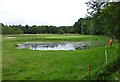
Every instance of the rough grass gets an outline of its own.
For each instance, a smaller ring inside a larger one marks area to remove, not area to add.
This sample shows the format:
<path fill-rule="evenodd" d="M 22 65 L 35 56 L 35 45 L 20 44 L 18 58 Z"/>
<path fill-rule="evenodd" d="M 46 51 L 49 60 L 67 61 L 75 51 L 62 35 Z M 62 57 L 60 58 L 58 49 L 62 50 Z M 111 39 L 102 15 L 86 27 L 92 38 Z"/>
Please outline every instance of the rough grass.
<path fill-rule="evenodd" d="M 117 43 L 115 40 L 112 47 L 109 47 L 108 42 L 110 38 L 105 36 L 100 36 L 80 35 L 69 35 L 71 34 L 65 35 L 59 35 L 47 34 L 44 34 L 40 35 L 12 35 L 8 37 L 17 37 L 15 38 L 5 38 L 9 35 L 3 36 L 2 50 L 3 54 L 2 60 L 3 62 L 3 71 L 2 76 L 3 80 L 70 80 L 95 79 L 96 76 L 98 72 L 104 70 L 105 66 L 106 66 L 105 62 L 105 58 L 104 51 L 107 50 L 108 54 L 108 63 L 110 63 L 116 60 L 117 56 Z M 20 43 L 34 41 L 78 41 L 95 41 L 95 39 L 98 39 L 98 42 L 104 42 L 105 44 L 105 46 L 100 46 L 84 50 L 66 51 L 62 50 L 58 51 L 51 51 L 53 50 L 47 51 L 34 51 L 27 49 L 16 49 L 14 45 Z M 92 66 L 91 67 L 91 73 L 89 77 L 88 75 L 88 65 Z"/>

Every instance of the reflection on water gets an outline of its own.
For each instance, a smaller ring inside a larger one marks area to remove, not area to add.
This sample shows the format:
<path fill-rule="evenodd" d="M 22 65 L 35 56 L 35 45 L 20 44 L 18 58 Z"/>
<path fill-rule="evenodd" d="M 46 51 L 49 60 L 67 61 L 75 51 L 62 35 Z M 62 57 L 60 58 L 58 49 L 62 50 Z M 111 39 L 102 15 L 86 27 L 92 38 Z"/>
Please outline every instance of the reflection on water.
<path fill-rule="evenodd" d="M 85 49 L 89 47 L 88 43 L 82 42 L 26 42 L 22 44 L 17 44 L 16 47 L 21 49 L 24 48 L 28 48 L 32 50 L 78 50 Z"/>

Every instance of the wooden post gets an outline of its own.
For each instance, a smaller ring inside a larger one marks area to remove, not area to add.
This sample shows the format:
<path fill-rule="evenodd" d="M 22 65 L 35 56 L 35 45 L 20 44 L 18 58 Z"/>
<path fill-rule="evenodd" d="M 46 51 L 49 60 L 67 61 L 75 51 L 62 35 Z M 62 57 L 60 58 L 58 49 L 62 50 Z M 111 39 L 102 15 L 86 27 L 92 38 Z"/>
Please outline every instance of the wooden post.
<path fill-rule="evenodd" d="M 96 38 L 96 47 L 98 47 L 98 40 Z"/>
<path fill-rule="evenodd" d="M 90 65 L 88 65 L 88 74 L 90 77 Z"/>
<path fill-rule="evenodd" d="M 112 38 L 109 42 L 109 45 L 112 46 Z"/>
<path fill-rule="evenodd" d="M 105 49 L 105 54 L 106 64 L 107 66 L 107 51 Z"/>

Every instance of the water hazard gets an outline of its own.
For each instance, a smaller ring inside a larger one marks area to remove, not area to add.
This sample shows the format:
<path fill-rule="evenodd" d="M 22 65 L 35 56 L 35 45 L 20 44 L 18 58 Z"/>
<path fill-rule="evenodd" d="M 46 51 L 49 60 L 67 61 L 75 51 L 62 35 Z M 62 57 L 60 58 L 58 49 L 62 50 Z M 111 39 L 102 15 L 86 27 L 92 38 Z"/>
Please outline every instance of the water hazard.
<path fill-rule="evenodd" d="M 32 50 L 80 50 L 84 49 L 89 48 L 89 44 L 86 42 L 26 42 L 22 44 L 17 44 L 16 47 L 20 49 L 27 48 L 31 49 Z"/>

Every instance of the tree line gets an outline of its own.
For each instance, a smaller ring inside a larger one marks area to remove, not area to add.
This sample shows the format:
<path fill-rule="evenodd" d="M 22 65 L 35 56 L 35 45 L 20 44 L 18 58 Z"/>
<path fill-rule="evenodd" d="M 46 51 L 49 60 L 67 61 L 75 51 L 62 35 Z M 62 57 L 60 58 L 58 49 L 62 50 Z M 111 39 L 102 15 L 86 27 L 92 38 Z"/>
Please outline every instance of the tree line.
<path fill-rule="evenodd" d="M 44 25 L 40 26 L 32 25 L 34 26 L 24 25 L 26 26 L 18 25 L 8 25 L 10 26 L 2 24 L 1 23 L 2 29 L 2 34 L 42 34 L 46 33 L 50 34 L 48 33 L 53 34 L 60 34 L 71 33 L 75 33 L 74 28 L 73 26 L 58 26 L 60 27 L 54 26 L 50 26 Z"/>
<path fill-rule="evenodd" d="M 84 18 L 77 19 L 79 20 L 72 26 L 58 26 L 60 27 L 54 26 L 49 26 L 45 25 L 39 26 L 35 25 L 31 26 L 27 25 L 24 26 L 20 25 L 5 25 L 2 23 L 1 22 L 2 30 L 2 34 L 42 34 L 46 33 L 59 34 L 71 33 L 74 34 L 76 33 L 88 35 L 106 35 L 104 34 L 110 35 L 115 38 L 118 38 L 120 34 L 120 24 L 119 26 L 120 22 L 120 1 L 118 2 L 113 2 L 105 1 L 107 2 L 102 2 L 102 0 L 98 2 L 93 0 L 94 1 L 90 1 L 86 2 L 86 4 L 88 7 L 87 12 L 88 10 L 88 16 L 87 16 Z"/>

